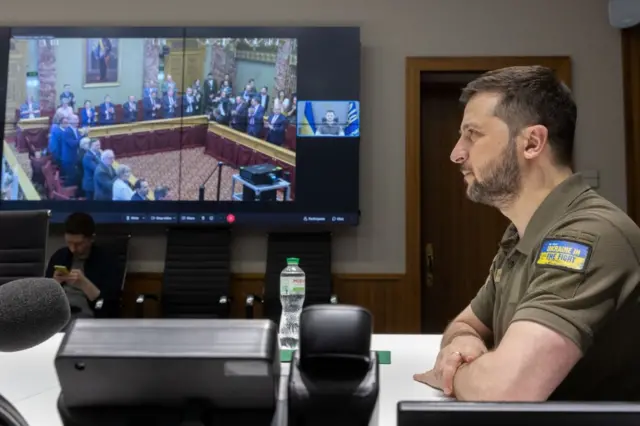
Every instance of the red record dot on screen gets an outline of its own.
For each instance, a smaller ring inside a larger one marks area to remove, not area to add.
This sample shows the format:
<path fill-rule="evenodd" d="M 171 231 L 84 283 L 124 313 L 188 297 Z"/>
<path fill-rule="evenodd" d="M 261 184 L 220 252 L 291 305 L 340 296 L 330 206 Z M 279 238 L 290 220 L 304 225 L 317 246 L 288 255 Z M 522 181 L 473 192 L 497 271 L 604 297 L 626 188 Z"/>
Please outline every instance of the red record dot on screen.
<path fill-rule="evenodd" d="M 235 216 L 232 214 L 228 214 L 226 217 L 227 222 L 230 223 L 234 223 L 235 221 Z"/>

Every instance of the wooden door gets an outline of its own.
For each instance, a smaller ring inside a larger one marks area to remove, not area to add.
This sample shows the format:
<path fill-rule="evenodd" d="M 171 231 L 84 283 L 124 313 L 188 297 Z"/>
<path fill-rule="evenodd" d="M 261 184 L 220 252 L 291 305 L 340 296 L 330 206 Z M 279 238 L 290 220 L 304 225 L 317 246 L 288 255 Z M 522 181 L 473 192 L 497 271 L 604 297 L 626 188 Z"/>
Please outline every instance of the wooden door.
<path fill-rule="evenodd" d="M 422 264 L 422 332 L 427 333 L 441 333 L 446 326 L 470 301 L 484 282 L 499 241 L 509 222 L 497 209 L 474 203 L 466 198 L 465 185 L 458 166 L 450 162 L 449 155 L 458 138 L 458 132 L 463 112 L 463 108 L 458 100 L 463 82 L 451 82 L 423 83 L 421 91 L 421 238 L 423 259 Z"/>
<path fill-rule="evenodd" d="M 204 63 L 206 59 L 206 46 L 202 44 L 198 43 L 196 39 L 170 39 L 167 42 L 171 49 L 169 54 L 165 59 L 165 75 L 171 75 L 176 83 L 177 91 L 181 93 L 188 87 L 192 86 L 193 82 L 197 79 L 203 80 L 204 76 Z"/>

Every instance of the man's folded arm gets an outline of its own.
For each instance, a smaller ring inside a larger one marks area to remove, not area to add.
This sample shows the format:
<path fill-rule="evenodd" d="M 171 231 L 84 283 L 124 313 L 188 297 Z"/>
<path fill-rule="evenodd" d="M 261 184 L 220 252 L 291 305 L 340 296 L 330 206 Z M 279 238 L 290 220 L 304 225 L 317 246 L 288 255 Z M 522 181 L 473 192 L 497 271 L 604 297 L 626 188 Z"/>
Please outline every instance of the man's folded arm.
<path fill-rule="evenodd" d="M 454 378 L 454 392 L 457 399 L 476 401 L 543 401 L 548 399 L 590 347 L 595 332 L 617 309 L 622 288 L 636 285 L 638 281 L 638 266 L 633 250 L 614 228 L 592 241 L 575 240 L 590 250 L 583 268 L 549 266 L 537 261 L 527 291 L 518 305 L 504 337 L 495 350 L 460 368 Z M 585 236 L 583 231 L 563 230 L 561 234 L 551 236 L 568 240 L 577 235 Z"/>

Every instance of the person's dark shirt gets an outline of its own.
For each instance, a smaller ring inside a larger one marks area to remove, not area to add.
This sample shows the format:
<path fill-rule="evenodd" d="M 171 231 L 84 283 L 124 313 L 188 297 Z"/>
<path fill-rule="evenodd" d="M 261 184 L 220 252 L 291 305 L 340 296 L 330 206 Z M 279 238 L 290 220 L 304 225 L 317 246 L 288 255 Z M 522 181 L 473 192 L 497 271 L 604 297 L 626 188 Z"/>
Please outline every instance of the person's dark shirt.
<path fill-rule="evenodd" d="M 96 315 L 96 317 L 115 317 L 119 316 L 119 308 L 121 293 L 123 272 L 116 256 L 99 246 L 94 244 L 91 249 L 89 256 L 84 261 L 84 276 L 90 281 L 100 290 L 100 294 L 95 301 L 89 301 L 89 305 Z M 70 250 L 66 247 L 57 250 L 51 257 L 45 273 L 45 277 L 52 278 L 54 274 L 54 265 L 60 265 L 65 266 L 71 271 L 74 257 Z M 103 308 L 96 312 L 95 307 L 97 300 L 103 300 Z"/>

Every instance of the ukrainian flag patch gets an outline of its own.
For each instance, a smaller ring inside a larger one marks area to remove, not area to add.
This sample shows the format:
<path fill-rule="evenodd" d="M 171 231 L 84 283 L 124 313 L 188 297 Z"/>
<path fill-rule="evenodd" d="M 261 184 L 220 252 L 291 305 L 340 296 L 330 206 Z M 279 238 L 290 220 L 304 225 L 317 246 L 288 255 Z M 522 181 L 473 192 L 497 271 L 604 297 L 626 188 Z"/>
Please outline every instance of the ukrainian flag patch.
<path fill-rule="evenodd" d="M 561 268 L 579 272 L 584 270 L 587 264 L 591 251 L 592 247 L 586 244 L 568 240 L 560 239 L 545 239 L 543 243 L 536 261 L 537 265 Z"/>

